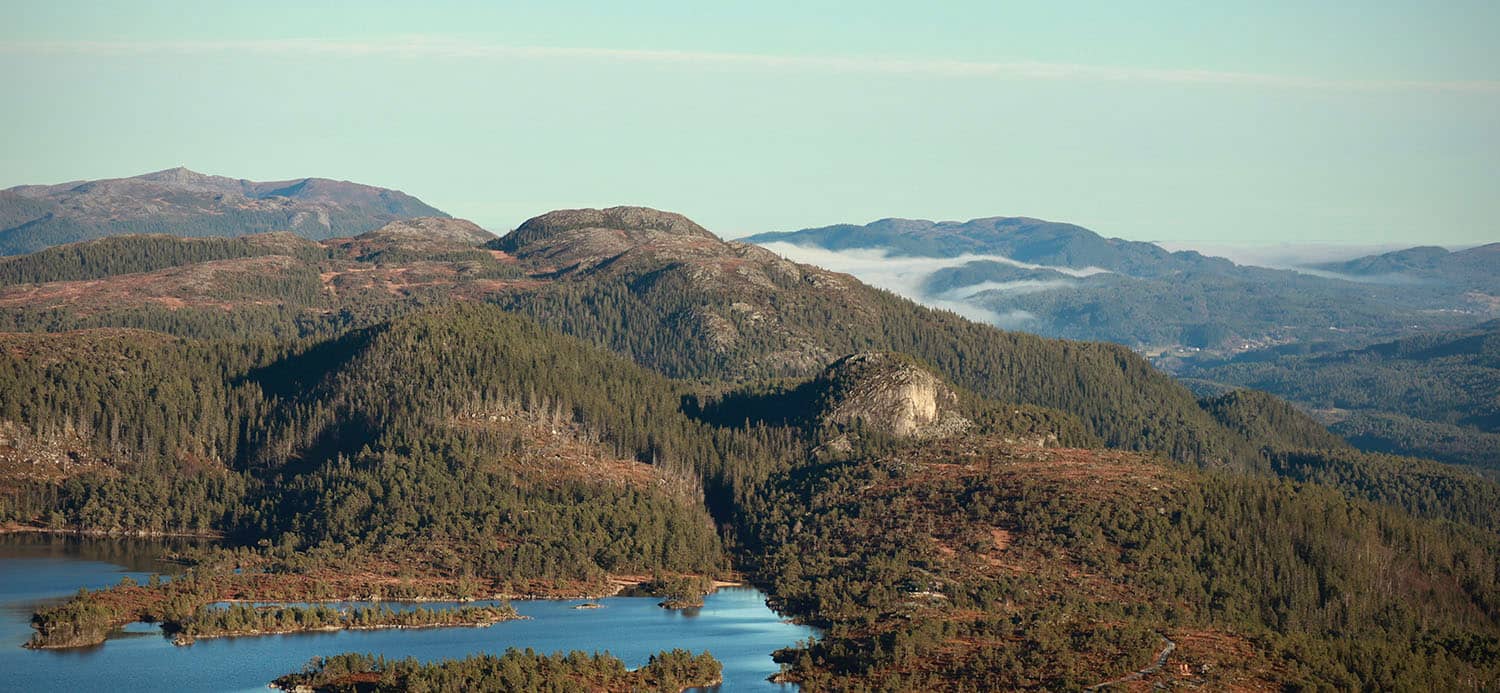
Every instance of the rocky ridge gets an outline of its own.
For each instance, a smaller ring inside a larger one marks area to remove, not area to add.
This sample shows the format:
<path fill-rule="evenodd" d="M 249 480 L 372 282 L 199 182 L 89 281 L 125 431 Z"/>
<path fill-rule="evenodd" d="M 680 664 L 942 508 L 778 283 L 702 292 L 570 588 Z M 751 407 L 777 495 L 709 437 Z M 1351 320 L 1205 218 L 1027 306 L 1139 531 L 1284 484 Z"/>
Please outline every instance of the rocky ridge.
<path fill-rule="evenodd" d="M 19 186 L 0 191 L 0 254 L 23 254 L 61 244 L 123 234 L 168 233 L 173 235 L 231 237 L 271 231 L 289 231 L 314 240 L 355 235 L 381 227 L 390 221 L 415 217 L 446 217 L 444 213 L 403 192 L 355 183 L 318 178 L 263 182 L 207 175 L 180 167 L 133 177 L 43 185 Z"/>

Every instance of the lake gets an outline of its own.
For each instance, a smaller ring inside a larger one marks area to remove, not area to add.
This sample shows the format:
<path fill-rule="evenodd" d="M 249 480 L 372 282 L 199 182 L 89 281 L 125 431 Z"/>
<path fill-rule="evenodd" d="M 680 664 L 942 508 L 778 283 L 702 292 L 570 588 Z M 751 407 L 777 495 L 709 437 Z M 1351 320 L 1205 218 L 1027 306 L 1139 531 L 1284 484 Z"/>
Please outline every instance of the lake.
<path fill-rule="evenodd" d="M 20 647 L 32 634 L 28 619 L 38 604 L 65 598 L 81 587 L 98 588 L 116 584 L 125 575 L 144 581 L 152 572 L 171 572 L 172 568 L 154 561 L 165 545 L 159 542 L 99 540 L 22 535 L 0 536 L 0 689 L 37 691 L 148 690 L 223 691 L 263 691 L 273 678 L 301 668 L 311 657 L 352 651 L 433 660 L 504 651 L 507 647 L 528 648 L 547 653 L 574 650 L 611 652 L 632 668 L 645 664 L 650 654 L 675 648 L 710 652 L 725 665 L 723 691 L 794 690 L 765 680 L 779 669 L 769 654 L 815 635 L 814 629 L 788 623 L 765 605 L 765 595 L 752 588 L 725 588 L 705 598 L 705 605 L 694 613 L 665 610 L 649 597 L 613 597 L 596 601 L 603 609 L 573 609 L 580 601 L 512 601 L 524 619 L 487 627 L 333 632 L 201 640 L 188 647 L 175 646 L 154 626 L 135 624 L 101 646 L 82 650 L 32 651 Z"/>

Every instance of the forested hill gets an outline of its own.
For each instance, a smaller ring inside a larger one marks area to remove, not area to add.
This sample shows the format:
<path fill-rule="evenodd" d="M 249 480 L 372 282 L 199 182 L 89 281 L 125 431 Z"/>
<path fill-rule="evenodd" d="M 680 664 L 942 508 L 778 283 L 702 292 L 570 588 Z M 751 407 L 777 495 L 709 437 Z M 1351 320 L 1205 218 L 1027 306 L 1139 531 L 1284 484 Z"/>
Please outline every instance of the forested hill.
<path fill-rule="evenodd" d="M 387 560 L 419 559 L 439 575 L 515 576 L 517 583 L 495 587 L 523 591 L 528 580 L 596 581 L 608 573 L 722 570 L 724 556 L 703 499 L 702 478 L 729 483 L 730 467 L 749 474 L 784 441 L 716 435 L 676 410 L 683 391 L 660 376 L 490 307 L 462 306 L 425 312 L 314 344 L 202 342 L 120 330 L 5 336 L 0 371 L 6 433 L 4 519 L 102 531 L 217 532 L 248 543 L 263 539 L 306 551 L 335 548 Z"/>
<path fill-rule="evenodd" d="M 1189 372 L 1195 378 L 1270 391 L 1318 412 L 1338 432 L 1368 450 L 1425 456 L 1494 471 L 1500 470 L 1500 322 L 1492 321 L 1472 329 L 1430 334 L 1332 353 L 1281 356 L 1275 359 L 1237 359 L 1226 363 L 1206 364 Z"/>
<path fill-rule="evenodd" d="M 528 316 L 539 324 L 614 352 L 667 377 L 746 384 L 766 378 L 809 378 L 843 355 L 862 352 L 894 352 L 909 355 L 958 387 L 992 401 L 1067 411 L 1094 439 L 1112 447 L 1153 452 L 1200 466 L 1270 471 L 1277 451 L 1324 447 L 1268 441 L 1264 429 L 1240 426 L 1220 408 L 1205 409 L 1188 391 L 1129 350 L 1114 345 L 1050 340 L 980 325 L 864 285 L 851 277 L 791 262 L 757 246 L 723 241 L 679 214 L 627 207 L 602 210 L 569 210 L 543 215 L 494 241 L 465 221 L 438 219 L 398 222 L 352 239 L 313 243 L 283 235 L 201 240 L 157 236 L 112 238 L 50 250 L 0 263 L 8 287 L 0 288 L 0 301 L 12 330 L 51 331 L 103 327 L 144 328 L 182 336 L 220 339 L 333 337 L 437 304 L 457 302 L 485 303 Z"/>
<path fill-rule="evenodd" d="M 1167 380 L 1121 349 L 1021 338 L 978 327 L 956 362 L 903 353 L 865 353 L 827 363 L 807 377 L 760 381 L 677 380 L 498 306 L 471 299 L 422 309 L 397 302 L 405 314 L 317 339 L 198 339 L 123 328 L 0 334 L 0 520 L 13 526 L 120 533 L 218 532 L 232 547 L 191 556 L 193 573 L 166 583 L 83 593 L 38 617 L 39 632 L 103 639 L 111 628 L 171 608 L 189 625 L 201 606 L 232 598 L 303 600 L 353 594 L 440 598 L 597 594 L 656 573 L 682 578 L 745 571 L 790 614 L 829 627 L 822 640 L 778 654 L 808 690 L 974 689 L 984 682 L 1034 689 L 1078 688 L 1141 669 L 1169 639 L 1180 651 L 1157 679 L 1201 686 L 1399 688 L 1420 681 L 1484 688 L 1500 679 L 1495 484 L 1402 459 L 1365 460 L 1319 436 L 1297 412 L 1268 396 L 1237 397 L 1170 411 L 1208 424 L 1177 423 L 1176 435 L 1212 435 L 1246 449 L 1245 465 L 1204 471 L 1154 455 L 1056 445 L 1098 446 L 1105 430 L 1140 448 L 1160 439 L 1128 431 L 1131 425 L 1171 425 L 1160 416 L 1119 410 L 1118 401 L 1177 396 Z M 1070 392 L 1070 412 L 984 396 L 979 372 L 1026 393 Z M 949 318 L 885 296 L 869 305 L 926 321 L 932 350 Z M 566 289 L 608 280 L 609 268 L 530 280 Z M 1055 369 L 1052 379 L 1023 379 L 1024 369 Z M 545 292 L 529 294 L 545 314 Z"/>
<path fill-rule="evenodd" d="M 541 215 L 498 240 L 462 220 L 432 218 L 397 222 L 351 239 L 313 242 L 282 234 L 226 239 L 184 239 L 165 236 L 119 237 L 70 245 L 0 262 L 0 305 L 11 330 L 61 330 L 100 327 L 144 328 L 189 337 L 239 338 L 256 335 L 284 338 L 332 336 L 428 306 L 455 301 L 491 303 L 614 352 L 669 377 L 737 382 L 813 375 L 837 358 L 856 352 L 882 351 L 909 354 L 965 390 L 998 401 L 1069 411 L 1106 445 L 1160 453 L 1199 465 L 1266 469 L 1262 443 L 1223 426 L 1188 391 L 1125 348 L 1104 344 L 1050 340 L 974 323 L 864 285 L 852 277 L 789 261 L 754 245 L 723 241 L 682 215 L 628 207 L 604 210 L 570 210 Z"/>
<path fill-rule="evenodd" d="M 403 192 L 343 181 L 315 178 L 270 182 L 260 182 L 201 174 L 181 167 L 127 178 L 72 182 L 54 185 L 29 185 L 0 190 L 0 255 L 21 254 L 71 242 L 123 234 L 164 233 L 173 235 L 230 237 L 272 231 L 287 231 L 312 239 L 359 235 L 397 219 L 447 215 Z"/>
<path fill-rule="evenodd" d="M 1102 344 L 1061 342 L 976 324 L 949 313 L 928 309 L 845 276 L 791 262 L 755 246 L 720 240 L 708 233 L 674 231 L 682 218 L 651 210 L 634 210 L 634 218 L 548 225 L 546 214 L 493 244 L 511 253 L 536 276 L 553 278 L 534 292 L 506 294 L 498 302 L 557 329 L 598 343 L 673 377 L 724 379 L 811 375 L 842 354 L 867 351 L 893 351 L 913 355 L 959 385 L 996 400 L 1045 406 L 1075 413 L 1108 444 L 1155 451 L 1203 464 L 1252 464 L 1248 449 L 1201 411 L 1191 394 L 1124 348 Z"/>
<path fill-rule="evenodd" d="M 101 327 L 145 328 L 191 337 L 328 336 L 434 304 L 458 300 L 491 303 L 529 316 L 542 324 L 609 349 L 670 377 L 736 381 L 815 374 L 843 354 L 889 350 L 916 356 L 956 384 L 993 400 L 1056 408 L 1073 413 L 1100 439 L 1112 445 L 1155 451 L 1200 464 L 1258 465 L 1255 448 L 1214 423 L 1185 389 L 1124 348 L 1101 344 L 1062 342 L 1002 331 L 922 307 L 839 274 L 788 261 L 759 247 L 720 240 L 680 216 L 639 208 L 547 214 L 485 248 L 473 246 L 481 237 L 446 234 L 443 247 L 411 247 L 408 234 L 377 233 L 319 244 L 269 237 L 207 242 L 155 237 L 109 239 L 61 248 L 0 263 L 12 286 L 0 288 L 0 303 L 13 330 L 58 330 Z"/>

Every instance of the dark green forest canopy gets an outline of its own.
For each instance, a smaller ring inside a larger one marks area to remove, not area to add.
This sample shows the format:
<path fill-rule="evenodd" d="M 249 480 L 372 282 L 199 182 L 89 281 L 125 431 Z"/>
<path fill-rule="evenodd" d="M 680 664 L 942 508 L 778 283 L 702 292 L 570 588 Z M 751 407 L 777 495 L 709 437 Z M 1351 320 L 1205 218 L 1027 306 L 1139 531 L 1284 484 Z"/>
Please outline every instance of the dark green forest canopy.
<path fill-rule="evenodd" d="M 0 414 L 38 436 L 81 436 L 98 457 L 126 464 L 97 478 L 97 488 L 64 493 L 74 501 L 59 502 L 58 490 L 79 484 L 27 486 L 10 495 L 13 519 L 47 513 L 57 522 L 103 528 L 214 529 L 253 538 L 298 531 L 321 540 L 350 539 L 361 521 L 383 511 L 378 501 L 341 514 L 338 523 L 314 512 L 294 526 L 285 523 L 278 504 L 312 510 L 329 474 L 364 486 L 383 484 L 380 470 L 419 460 L 501 456 L 513 440 L 442 423 L 471 410 L 515 405 L 524 410 L 555 412 L 591 431 L 613 456 L 649 461 L 682 477 L 700 480 L 721 523 L 732 514 L 733 499 L 791 460 L 805 430 L 763 422 L 744 429 L 745 417 L 690 418 L 680 404 L 702 388 L 685 386 L 495 308 L 455 304 L 320 342 L 202 341 L 124 330 L 5 337 L 7 358 L 0 361 Z M 1040 422 L 1066 432 L 1080 420 L 1088 430 L 1062 436 L 1064 443 L 1089 444 L 1095 434 L 1114 447 L 1145 447 L 1156 435 L 1178 440 L 1215 439 L 1240 451 L 1250 468 L 1270 469 L 1275 452 L 1329 449 L 1322 459 L 1349 459 L 1351 454 L 1296 411 L 1264 396 L 1235 395 L 1192 408 L 1177 427 L 1125 442 L 1096 432 L 1124 419 L 1132 401 L 1144 402 L 1133 416 L 1161 416 L 1162 408 L 1145 406 L 1151 392 L 1167 403 L 1187 394 L 1138 360 L 1112 347 L 1037 340 L 961 323 L 954 328 L 990 337 L 969 352 L 946 352 L 960 364 L 952 380 L 1030 396 L 970 398 L 974 401 L 1050 405 L 1074 415 Z M 1443 502 L 1488 488 L 1434 466 L 1443 488 L 1411 489 Z M 1365 474 L 1402 479 L 1403 464 L 1353 464 Z M 88 503 L 101 488 L 133 500 L 128 503 Z M 976 354 L 994 354 L 996 365 L 979 369 Z M 410 533 L 414 526 L 396 521 L 388 531 Z M 999 417 L 991 425 L 1012 425 L 1016 417 Z M 1320 471 L 1350 466 L 1329 461 Z"/>
<path fill-rule="evenodd" d="M 218 530 L 248 541 L 294 536 L 303 547 L 325 542 L 388 549 L 449 544 L 449 568 L 584 578 L 602 571 L 665 569 L 714 570 L 724 565 L 716 534 L 701 501 L 691 500 L 701 474 L 721 486 L 785 456 L 786 434 L 717 431 L 678 412 L 682 390 L 662 377 L 494 309 L 457 307 L 426 313 L 328 342 L 296 345 L 206 343 L 125 331 L 63 335 L 12 335 L 4 364 L 5 414 L 40 438 L 79 437 L 101 464 L 62 482 L 28 482 L 5 494 L 6 519 L 102 530 Z M 688 490 L 676 495 L 612 481 L 592 482 L 567 475 L 538 478 L 504 464 L 524 444 L 520 427 L 462 425 L 464 417 L 494 412 L 532 415 L 574 427 L 600 460 L 619 458 Z M 467 538 L 486 535 L 515 538 L 505 549 L 474 546 Z"/>
<path fill-rule="evenodd" d="M 1500 501 L 1500 487 L 1468 470 L 1423 459 L 1361 452 L 1291 405 L 1267 393 L 1250 390 L 1237 390 L 1202 401 L 1205 409 L 1228 428 L 1259 444 L 1273 474 L 1289 479 L 1315 482 L 1343 490 L 1348 496 L 1394 505 L 1420 517 L 1444 518 L 1500 531 L 1500 521 L 1492 511 Z"/>
<path fill-rule="evenodd" d="M 1199 408 L 1192 394 L 1127 349 L 1113 345 L 1050 340 L 973 323 L 954 314 L 928 309 L 894 295 L 870 289 L 866 298 L 877 306 L 872 323 L 848 324 L 841 317 L 848 309 L 835 299 L 800 307 L 787 320 L 806 326 L 830 326 L 814 333 L 827 350 L 838 355 L 866 351 L 893 351 L 914 355 L 956 384 L 992 400 L 1037 405 L 1074 413 L 1109 446 L 1156 451 L 1201 465 L 1258 465 L 1253 447 L 1223 429 Z M 536 294 L 510 298 L 505 306 L 532 316 L 541 323 L 625 354 L 672 377 L 714 379 L 744 375 L 771 376 L 812 375 L 807 371 L 764 368 L 745 373 L 739 366 L 758 362 L 757 354 L 774 345 L 744 340 L 738 350 L 715 349 L 701 337 L 680 333 L 674 326 L 671 307 L 692 303 L 692 294 L 644 296 L 616 284 L 570 283 L 550 287 Z"/>
<path fill-rule="evenodd" d="M 26 255 L 0 260 L 0 286 L 100 278 L 117 275 L 151 271 L 209 261 L 279 254 L 315 261 L 328 258 L 328 251 L 316 243 L 285 233 L 272 233 L 234 238 L 186 238 L 168 235 L 126 236 L 58 246 Z"/>

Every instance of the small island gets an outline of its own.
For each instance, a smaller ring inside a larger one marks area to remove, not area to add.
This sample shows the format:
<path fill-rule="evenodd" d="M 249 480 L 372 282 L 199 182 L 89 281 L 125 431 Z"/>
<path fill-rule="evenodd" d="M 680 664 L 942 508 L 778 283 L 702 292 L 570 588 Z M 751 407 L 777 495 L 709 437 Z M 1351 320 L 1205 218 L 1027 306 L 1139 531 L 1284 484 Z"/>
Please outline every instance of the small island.
<path fill-rule="evenodd" d="M 522 618 L 504 599 L 596 599 L 612 595 L 660 597 L 664 609 L 701 608 L 704 596 L 727 583 L 702 575 L 659 573 L 648 577 L 635 575 L 593 580 L 521 580 L 504 583 L 451 577 L 434 571 L 399 577 L 387 573 L 338 570 L 358 561 L 292 571 L 277 562 L 255 559 L 221 548 L 200 553 L 185 572 L 169 578 L 154 576 L 144 584 L 127 577 L 114 586 L 97 590 L 81 589 L 64 602 L 39 608 L 32 616 L 33 637 L 23 646 L 32 649 L 61 649 L 97 646 L 123 625 L 138 622 L 159 624 L 163 633 L 182 646 L 204 638 L 253 636 L 315 631 L 467 627 L 480 627 Z M 395 608 L 387 606 L 349 606 L 349 602 L 459 602 L 464 606 Z M 575 605 L 576 610 L 604 608 L 595 600 Z"/>
<path fill-rule="evenodd" d="M 643 582 L 633 588 L 622 590 L 622 596 L 647 596 L 664 598 L 658 605 L 664 608 L 678 610 L 701 608 L 704 604 L 704 597 L 714 592 L 720 584 L 709 577 L 698 575 L 670 575 L 656 574 L 652 579 Z"/>
<path fill-rule="evenodd" d="M 198 610 L 191 619 L 181 622 L 163 623 L 163 631 L 175 633 L 174 644 L 188 645 L 198 639 L 265 635 L 318 631 L 400 629 L 447 627 L 484 627 L 498 623 L 523 618 L 509 604 L 459 607 L 453 609 L 420 607 L 402 610 L 393 609 L 388 606 L 340 608 L 329 605 L 263 605 L 234 604 L 221 608 L 205 607 Z"/>
<path fill-rule="evenodd" d="M 619 692 L 643 690 L 676 691 L 722 684 L 722 665 L 708 651 L 695 655 L 688 650 L 676 649 L 652 655 L 646 665 L 632 671 L 619 659 L 608 654 L 578 652 L 546 654 L 512 648 L 499 656 L 485 654 L 424 664 L 413 658 L 395 660 L 376 655 L 349 653 L 312 659 L 301 671 L 285 675 L 270 683 L 273 688 L 297 692 L 416 690 L 520 690 L 551 689 Z"/>
<path fill-rule="evenodd" d="M 144 586 L 127 577 L 117 585 L 99 590 L 80 589 L 68 601 L 39 609 L 32 617 L 33 635 L 24 646 L 31 649 L 64 649 L 100 645 L 117 629 L 132 622 L 158 623 L 163 633 L 182 646 L 203 638 L 251 636 L 316 631 L 431 628 L 436 627 L 481 627 L 523 618 L 504 601 L 447 608 L 423 606 L 401 609 L 385 606 L 336 606 L 336 602 L 379 601 L 372 586 L 334 597 L 316 598 L 300 587 L 300 576 L 257 574 L 204 575 L 187 573 L 166 581 L 155 576 Z M 423 589 L 401 590 L 403 600 L 472 602 L 438 584 Z"/>

